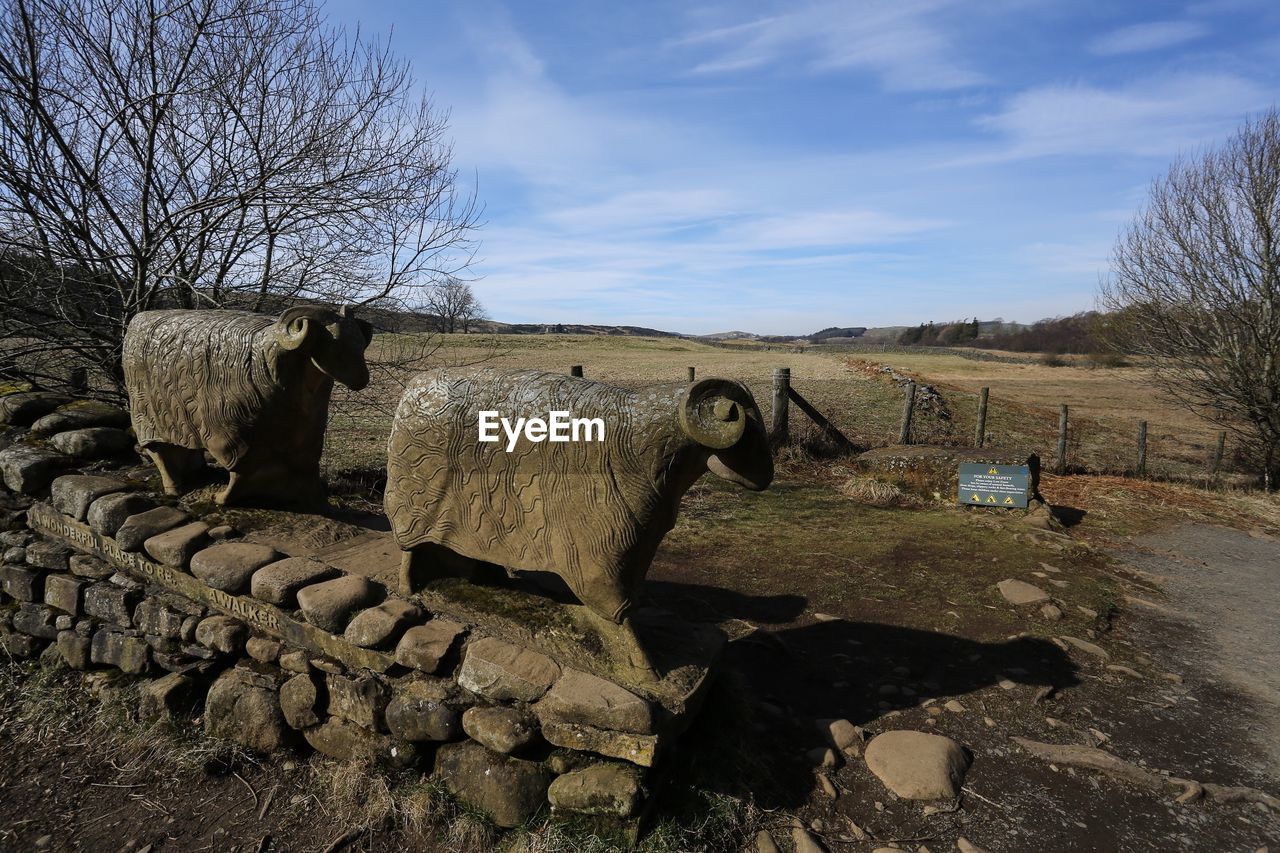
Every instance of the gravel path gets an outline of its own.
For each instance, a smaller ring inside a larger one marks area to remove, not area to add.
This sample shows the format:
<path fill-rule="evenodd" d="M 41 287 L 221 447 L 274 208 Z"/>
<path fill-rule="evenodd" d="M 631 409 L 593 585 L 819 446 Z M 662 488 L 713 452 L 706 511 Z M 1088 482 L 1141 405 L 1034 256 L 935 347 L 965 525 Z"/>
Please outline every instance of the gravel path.
<path fill-rule="evenodd" d="M 1256 702 L 1257 718 L 1270 730 L 1257 736 L 1257 745 L 1267 751 L 1271 771 L 1280 776 L 1280 539 L 1258 532 L 1252 533 L 1213 525 L 1193 524 L 1133 540 L 1133 548 L 1123 549 L 1118 555 L 1135 568 L 1156 576 L 1167 595 L 1168 615 L 1187 624 L 1200 641 L 1196 661 L 1222 681 Z"/>

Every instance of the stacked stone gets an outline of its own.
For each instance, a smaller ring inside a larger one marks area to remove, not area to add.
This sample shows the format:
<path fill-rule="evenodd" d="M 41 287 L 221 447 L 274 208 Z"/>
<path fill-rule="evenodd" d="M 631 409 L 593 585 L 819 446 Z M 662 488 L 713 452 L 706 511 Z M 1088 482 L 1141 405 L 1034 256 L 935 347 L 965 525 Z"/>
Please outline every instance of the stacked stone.
<path fill-rule="evenodd" d="M 381 584 L 315 560 L 281 554 L 268 546 L 244 541 L 230 527 L 215 527 L 137 488 L 138 482 L 96 461 L 92 473 L 64 473 L 78 464 L 63 450 L 25 443 L 0 450 L 0 508 L 11 515 L 1 516 L 0 641 L 13 657 L 56 655 L 76 670 L 111 668 L 148 679 L 141 688 L 139 715 L 150 721 L 201 711 L 207 732 L 265 752 L 304 744 L 332 757 L 430 769 L 456 796 L 489 813 L 499 826 L 517 826 L 548 803 L 556 810 L 635 821 L 643 803 L 648 776 L 666 741 L 688 723 L 687 708 L 671 709 L 611 680 L 564 665 L 543 652 L 391 595 Z M 47 498 L 38 513 L 54 511 L 72 527 L 86 527 L 116 549 L 197 581 L 205 591 L 197 601 L 137 572 L 137 565 L 116 565 L 26 527 L 24 519 L 34 497 Z M 227 601 L 277 615 L 285 631 L 231 617 Z M 40 413 L 40 423 L 79 409 L 63 406 Z M 27 417 L 45 407 L 45 403 L 10 406 Z"/>

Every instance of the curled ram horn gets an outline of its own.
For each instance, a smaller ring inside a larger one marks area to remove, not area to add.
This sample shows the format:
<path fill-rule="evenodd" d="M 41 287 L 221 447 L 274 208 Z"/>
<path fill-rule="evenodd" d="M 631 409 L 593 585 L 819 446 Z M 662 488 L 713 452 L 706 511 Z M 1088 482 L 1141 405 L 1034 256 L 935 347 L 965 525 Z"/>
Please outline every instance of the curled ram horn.
<path fill-rule="evenodd" d="M 330 308 L 318 305 L 303 305 L 289 308 L 284 311 L 277 322 L 276 334 L 278 343 L 285 349 L 290 350 L 297 349 L 308 337 L 310 320 L 326 324 L 336 322 L 339 315 Z"/>
<path fill-rule="evenodd" d="M 735 383 L 717 379 L 707 379 L 696 383 L 686 392 L 678 413 L 681 428 L 692 438 L 703 446 L 719 450 L 733 446 L 741 439 L 746 427 L 746 419 L 741 401 L 742 391 Z"/>

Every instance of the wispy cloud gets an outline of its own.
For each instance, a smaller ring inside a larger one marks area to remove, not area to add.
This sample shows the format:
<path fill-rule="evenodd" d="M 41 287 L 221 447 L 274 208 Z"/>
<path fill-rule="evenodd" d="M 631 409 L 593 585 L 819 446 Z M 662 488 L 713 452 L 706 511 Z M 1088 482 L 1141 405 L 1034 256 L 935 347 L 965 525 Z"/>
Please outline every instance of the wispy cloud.
<path fill-rule="evenodd" d="M 1204 23 L 1196 21 L 1161 21 L 1133 25 L 1114 30 L 1091 41 L 1088 48 L 1097 55 L 1117 55 L 1159 50 L 1182 44 L 1200 38 L 1208 33 L 1208 28 Z"/>
<path fill-rule="evenodd" d="M 878 75 L 886 88 L 893 90 L 944 90 L 961 88 L 985 82 L 986 77 L 960 58 L 942 18 L 955 4 L 941 0 L 869 0 L 857 4 L 818 2 L 778 14 L 698 31 L 675 41 L 675 45 L 704 55 L 692 64 L 693 74 L 724 74 L 777 65 L 817 72 L 860 70 Z"/>
<path fill-rule="evenodd" d="M 1195 74 L 1151 78 L 1124 87 L 1108 89 L 1081 84 L 1035 87 L 1011 97 L 1000 112 L 978 118 L 978 126 L 1005 136 L 1007 144 L 991 159 L 1010 159 L 1051 155 L 1125 154 L 1144 156 L 1167 156 L 1221 136 L 1239 123 L 1248 111 L 1264 108 L 1272 102 L 1272 93 L 1248 80 L 1228 74 Z"/>

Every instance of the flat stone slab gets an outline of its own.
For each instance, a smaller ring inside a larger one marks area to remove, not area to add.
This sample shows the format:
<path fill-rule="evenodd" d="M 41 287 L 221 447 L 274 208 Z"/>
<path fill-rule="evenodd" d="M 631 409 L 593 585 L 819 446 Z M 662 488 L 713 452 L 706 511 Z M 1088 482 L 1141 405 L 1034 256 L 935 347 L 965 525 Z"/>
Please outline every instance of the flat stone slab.
<path fill-rule="evenodd" d="M 50 445 L 61 452 L 78 459 L 99 459 L 115 456 L 133 447 L 134 441 L 126 431 L 110 427 L 90 427 L 58 433 L 48 440 Z"/>
<path fill-rule="evenodd" d="M 395 650 L 396 663 L 428 673 L 435 673 L 465 630 L 465 626 L 449 619 L 435 618 L 425 624 L 412 627 L 405 632 Z"/>
<path fill-rule="evenodd" d="M 658 756 L 660 735 L 644 735 L 607 730 L 587 725 L 570 723 L 543 723 L 542 735 L 548 743 L 570 749 L 596 753 L 604 756 L 621 759 L 643 767 L 652 767 Z"/>
<path fill-rule="evenodd" d="M 81 521 L 85 520 L 91 504 L 98 499 L 106 495 L 121 492 L 127 488 L 127 483 L 116 478 L 91 475 L 66 475 L 56 478 L 52 483 L 50 500 L 54 507 L 64 514 Z"/>
<path fill-rule="evenodd" d="M 536 651 L 491 637 L 476 639 L 468 645 L 457 680 L 460 685 L 470 691 L 496 701 L 519 700 L 531 703 L 542 697 L 560 676 L 561 669 L 551 658 Z"/>
<path fill-rule="evenodd" d="M 256 599 L 282 607 L 294 607 L 297 603 L 297 592 L 304 587 L 335 577 L 339 570 L 320 562 L 306 557 L 291 557 L 267 565 L 255 572 L 251 579 L 251 595 Z"/>
<path fill-rule="evenodd" d="M 543 724 L 550 722 L 584 724 L 599 728 L 638 734 L 651 734 L 654 730 L 654 714 L 650 703 L 620 686 L 595 676 L 574 670 L 566 670 L 533 709 Z"/>
<path fill-rule="evenodd" d="M 154 501 L 147 495 L 135 492 L 118 492 L 100 497 L 93 501 L 88 510 L 85 519 L 92 530 L 102 535 L 114 537 L 119 529 L 130 516 L 141 514 L 155 507 Z"/>
<path fill-rule="evenodd" d="M 282 555 L 269 546 L 245 542 L 222 542 L 195 553 L 190 559 L 190 570 L 192 575 L 202 580 L 211 587 L 233 593 L 246 591 L 254 574 L 263 567 L 280 559 Z"/>
<path fill-rule="evenodd" d="M 50 435 L 71 430 L 95 427 L 110 427 L 123 430 L 130 426 L 130 417 L 124 410 L 109 404 L 93 401 L 78 401 L 58 407 L 50 413 L 37 419 L 31 426 L 32 432 L 37 435 Z"/>
<path fill-rule="evenodd" d="M 208 542 L 207 534 L 208 526 L 202 522 L 191 522 L 184 525 L 154 536 L 145 541 L 144 546 L 146 553 L 161 564 L 175 568 L 182 568 L 186 566 L 197 551 L 203 548 Z"/>
<path fill-rule="evenodd" d="M 29 426 L 37 419 L 51 412 L 61 405 L 71 402 L 70 398 L 64 395 L 50 392 L 32 391 L 0 396 L 0 425 L 21 426 Z"/>
<path fill-rule="evenodd" d="M 342 632 L 355 612 L 374 604 L 384 597 L 384 591 L 362 576 L 347 575 L 335 579 L 312 584 L 297 591 L 297 601 L 305 619 L 311 624 L 335 634 Z"/>
<path fill-rule="evenodd" d="M 12 491 L 28 495 L 37 495 L 47 489 L 56 476 L 72 464 L 74 460 L 56 451 L 43 447 L 24 445 L 16 445 L 0 451 L 0 473 L 6 486 Z"/>
<path fill-rule="evenodd" d="M 115 537 L 116 544 L 123 550 L 129 552 L 140 551 L 147 540 L 161 533 L 178 527 L 190 521 L 190 516 L 181 510 L 167 506 L 160 506 L 127 518 L 117 531 Z"/>
<path fill-rule="evenodd" d="M 513 586 L 481 586 L 454 578 L 433 582 L 414 596 L 431 613 L 473 627 L 475 633 L 541 652 L 559 665 L 601 677 L 661 706 L 657 728 L 664 734 L 682 731 L 701 704 L 712 673 L 725 644 L 727 636 L 715 625 L 691 622 L 661 609 L 642 607 L 633 611 L 632 621 L 661 678 L 657 681 L 636 682 L 629 671 L 617 666 L 618 653 L 610 649 L 609 640 L 596 632 L 594 616 L 580 605 L 557 603 L 543 595 Z"/>
<path fill-rule="evenodd" d="M 1050 597 L 1045 591 L 1029 583 L 1015 579 L 1007 579 L 999 582 L 997 587 L 1001 594 L 1009 603 L 1020 606 L 1040 604 L 1049 601 Z"/>
<path fill-rule="evenodd" d="M 356 614 L 345 630 L 344 639 L 352 644 L 366 648 L 384 648 L 394 644 L 409 627 L 425 618 L 425 614 L 418 606 L 400 599 L 392 599 Z"/>
<path fill-rule="evenodd" d="M 865 758 L 868 768 L 891 791 L 903 799 L 920 800 L 952 799 L 957 795 L 970 761 L 959 744 L 949 738 L 924 732 L 900 730 L 886 732 L 872 739 L 865 749 Z"/>

